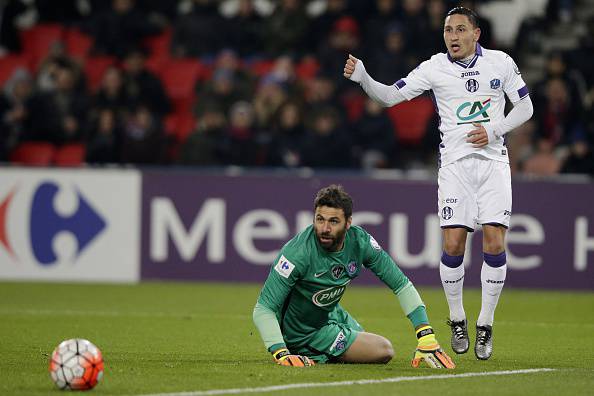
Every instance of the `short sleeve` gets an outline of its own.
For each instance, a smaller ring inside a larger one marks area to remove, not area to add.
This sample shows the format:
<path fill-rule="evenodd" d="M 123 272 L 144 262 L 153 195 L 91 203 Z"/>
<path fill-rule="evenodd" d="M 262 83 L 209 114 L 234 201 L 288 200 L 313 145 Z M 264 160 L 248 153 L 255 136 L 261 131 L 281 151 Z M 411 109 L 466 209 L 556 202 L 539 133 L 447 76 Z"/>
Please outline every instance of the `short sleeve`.
<path fill-rule="evenodd" d="M 397 81 L 393 84 L 402 94 L 408 101 L 418 96 L 424 92 L 431 89 L 432 85 L 430 77 L 431 66 L 432 60 L 428 60 L 423 62 L 416 68 L 412 71 L 404 78 Z"/>
<path fill-rule="evenodd" d="M 521 73 L 518 67 L 514 61 L 509 55 L 505 55 L 504 63 L 503 63 L 505 79 L 504 85 L 503 87 L 506 94 L 512 103 L 515 103 L 529 95 L 528 88 L 521 75 Z"/>

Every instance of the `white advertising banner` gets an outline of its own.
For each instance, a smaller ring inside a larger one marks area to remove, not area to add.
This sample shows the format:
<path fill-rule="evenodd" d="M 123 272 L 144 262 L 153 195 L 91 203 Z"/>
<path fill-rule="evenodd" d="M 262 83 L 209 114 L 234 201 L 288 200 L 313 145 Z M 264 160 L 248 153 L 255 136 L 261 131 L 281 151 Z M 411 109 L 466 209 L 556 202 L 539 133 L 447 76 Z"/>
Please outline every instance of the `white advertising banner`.
<path fill-rule="evenodd" d="M 140 211 L 141 173 L 135 170 L 112 170 L 0 168 L 0 280 L 40 280 L 106 282 L 138 282 L 140 275 Z"/>

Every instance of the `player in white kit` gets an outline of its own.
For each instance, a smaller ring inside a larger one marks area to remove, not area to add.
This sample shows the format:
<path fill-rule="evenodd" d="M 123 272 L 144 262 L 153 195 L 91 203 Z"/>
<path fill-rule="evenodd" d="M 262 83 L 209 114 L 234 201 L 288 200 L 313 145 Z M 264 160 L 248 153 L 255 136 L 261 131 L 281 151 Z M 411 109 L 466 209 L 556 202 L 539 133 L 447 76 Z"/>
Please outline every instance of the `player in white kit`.
<path fill-rule="evenodd" d="M 409 100 L 429 90 L 440 119 L 439 127 L 441 142 L 439 149 L 438 212 L 443 233 L 443 250 L 440 266 L 440 275 L 450 311 L 449 324 L 452 330 L 451 348 L 459 354 L 468 352 L 469 344 L 466 316 L 462 302 L 464 271 L 463 260 L 468 231 L 473 232 L 477 223 L 483 226 L 483 261 L 481 273 L 482 297 L 481 309 L 476 325 L 475 356 L 482 360 L 489 359 L 492 353 L 492 329 L 495 309 L 506 278 L 506 254 L 504 248 L 505 231 L 509 226 L 512 204 L 511 181 L 508 155 L 504 135 L 525 122 L 532 116 L 533 108 L 527 87 L 513 59 L 503 52 L 482 48 L 478 42 L 480 35 L 476 13 L 461 6 L 448 11 L 444 25 L 444 39 L 448 53 L 440 53 L 423 62 L 406 77 L 389 86 L 373 80 L 366 72 L 362 61 L 349 54 L 344 69 L 344 76 L 359 84 L 370 97 L 387 107 Z M 505 94 L 514 106 L 505 117 Z"/>

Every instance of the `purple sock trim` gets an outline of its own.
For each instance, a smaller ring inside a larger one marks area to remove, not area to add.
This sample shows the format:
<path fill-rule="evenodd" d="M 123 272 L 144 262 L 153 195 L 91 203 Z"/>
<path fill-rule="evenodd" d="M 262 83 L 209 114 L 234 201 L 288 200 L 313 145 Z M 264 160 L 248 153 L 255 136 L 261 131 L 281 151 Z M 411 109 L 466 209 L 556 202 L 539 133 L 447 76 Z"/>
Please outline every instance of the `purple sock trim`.
<path fill-rule="evenodd" d="M 494 255 L 483 252 L 484 258 L 485 263 L 490 266 L 493 267 L 500 267 L 506 264 L 506 253 L 504 250 L 502 253 Z"/>
<path fill-rule="evenodd" d="M 451 268 L 455 268 L 459 267 L 462 263 L 463 261 L 464 255 L 456 256 L 451 256 L 449 255 L 445 252 L 442 253 L 441 261 L 444 265 Z"/>

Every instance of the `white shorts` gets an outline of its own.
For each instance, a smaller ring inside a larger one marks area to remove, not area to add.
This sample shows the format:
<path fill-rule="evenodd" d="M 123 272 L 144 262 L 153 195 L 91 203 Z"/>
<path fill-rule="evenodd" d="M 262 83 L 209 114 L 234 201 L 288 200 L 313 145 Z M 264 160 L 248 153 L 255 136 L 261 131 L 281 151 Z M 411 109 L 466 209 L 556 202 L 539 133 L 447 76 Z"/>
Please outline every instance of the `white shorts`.
<path fill-rule="evenodd" d="M 438 214 L 440 218 L 440 227 L 445 228 L 464 227 L 470 231 L 474 231 L 476 224 L 491 224 L 502 225 L 508 229 L 512 205 L 511 176 L 509 164 L 493 160 L 474 154 L 462 158 L 439 169 L 438 180 Z"/>

